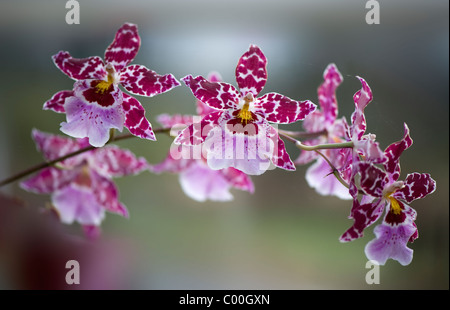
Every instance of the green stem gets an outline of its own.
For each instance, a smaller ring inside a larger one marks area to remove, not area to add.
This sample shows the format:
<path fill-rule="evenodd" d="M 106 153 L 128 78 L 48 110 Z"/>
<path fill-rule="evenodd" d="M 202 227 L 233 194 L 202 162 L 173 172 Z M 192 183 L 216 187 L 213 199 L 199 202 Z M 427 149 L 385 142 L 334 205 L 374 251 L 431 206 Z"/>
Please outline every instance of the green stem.
<path fill-rule="evenodd" d="M 296 145 L 296 147 L 302 150 L 309 151 L 314 151 L 322 149 L 332 149 L 349 148 L 353 148 L 353 142 L 350 141 L 341 143 L 323 144 L 315 145 L 309 146 L 311 145 L 306 145 L 302 143 L 298 140 L 296 139 L 286 131 L 280 130 L 278 130 L 279 135 L 285 138 Z"/>
<path fill-rule="evenodd" d="M 329 144 L 322 144 L 310 146 L 302 144 L 299 140 L 295 139 L 285 131 L 278 130 L 279 134 L 287 140 L 295 144 L 296 147 L 302 150 L 309 151 L 313 151 L 320 155 L 328 164 L 332 170 L 333 175 L 337 178 L 340 183 L 347 188 L 349 188 L 349 184 L 343 180 L 338 170 L 325 155 L 318 150 L 325 149 L 330 149 L 349 148 L 353 148 L 353 142 L 348 142 Z"/>
<path fill-rule="evenodd" d="M 305 139 L 313 139 L 324 135 L 326 136 L 328 131 L 324 130 L 316 132 L 303 132 L 293 131 L 289 131 L 278 129 L 278 132 L 281 134 L 296 138 Z"/>
<path fill-rule="evenodd" d="M 11 183 L 24 177 L 40 170 L 54 165 L 69 158 L 73 157 L 80 154 L 97 148 L 93 146 L 89 146 L 78 150 L 55 159 L 50 161 L 43 162 L 37 165 L 33 166 L 10 177 L 0 181 L 0 187 Z M 134 135 L 130 134 L 126 134 L 118 136 L 113 136 L 106 144 L 135 137 Z M 154 129 L 154 133 L 161 133 L 170 132 L 170 128 L 160 128 Z"/>

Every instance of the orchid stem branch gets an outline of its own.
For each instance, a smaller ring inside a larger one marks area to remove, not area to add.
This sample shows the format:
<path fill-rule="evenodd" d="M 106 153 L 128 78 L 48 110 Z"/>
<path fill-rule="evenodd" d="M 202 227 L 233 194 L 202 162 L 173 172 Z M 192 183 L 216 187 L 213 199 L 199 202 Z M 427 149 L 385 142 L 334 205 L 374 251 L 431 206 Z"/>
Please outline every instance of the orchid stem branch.
<path fill-rule="evenodd" d="M 348 183 L 343 180 L 338 170 L 323 153 L 318 150 L 325 149 L 330 149 L 349 148 L 353 148 L 353 142 L 336 143 L 330 144 L 323 144 L 315 145 L 311 146 L 302 144 L 300 141 L 292 137 L 289 133 L 285 131 L 279 130 L 279 134 L 290 142 L 294 143 L 296 147 L 302 150 L 309 151 L 313 151 L 320 155 L 328 164 L 332 170 L 330 174 L 332 173 L 342 185 L 348 188 L 350 187 Z"/>
<path fill-rule="evenodd" d="M 89 146 L 84 148 L 83 148 L 60 157 L 50 161 L 46 161 L 31 167 L 1 181 L 0 182 L 0 187 L 11 183 L 24 177 L 40 170 L 54 165 L 62 161 L 67 159 L 78 155 L 83 153 L 97 148 L 93 146 Z M 127 133 L 129 134 L 125 134 L 118 136 L 113 136 L 106 144 L 135 137 L 134 135 Z M 170 128 L 160 128 L 154 129 L 154 133 L 166 133 L 170 132 Z"/>

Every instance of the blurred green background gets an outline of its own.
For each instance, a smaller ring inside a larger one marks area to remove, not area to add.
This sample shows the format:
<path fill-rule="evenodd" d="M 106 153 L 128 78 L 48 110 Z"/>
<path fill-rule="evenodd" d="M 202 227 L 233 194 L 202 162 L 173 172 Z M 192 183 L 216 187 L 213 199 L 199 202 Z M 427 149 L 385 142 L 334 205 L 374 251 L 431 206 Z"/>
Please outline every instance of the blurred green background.
<path fill-rule="evenodd" d="M 176 174 L 153 175 L 149 173 L 117 180 L 121 200 L 130 210 L 130 220 L 108 214 L 102 226 L 102 241 L 120 239 L 127 244 L 126 254 L 133 257 L 132 262 L 119 266 L 129 279 L 118 287 L 149 289 L 449 289 L 449 283 L 449 152 L 449 20 L 449 1 L 380 0 L 380 25 L 367 25 L 365 1 L 235 0 L 220 1 L 180 0 L 122 1 L 114 0 L 80 1 L 80 25 L 67 25 L 65 1 L 3 1 L 0 6 L 0 180 L 43 160 L 31 139 L 32 128 L 57 134 L 64 115 L 42 110 L 43 103 L 59 90 L 72 88 L 73 82 L 53 65 L 50 57 L 60 50 L 67 50 L 75 57 L 102 56 L 118 28 L 125 22 L 138 23 L 142 44 L 134 64 L 143 64 L 161 74 L 173 73 L 178 79 L 188 74 L 205 76 L 212 70 L 219 71 L 225 81 L 235 85 L 234 69 L 239 58 L 251 44 L 259 45 L 268 58 L 268 81 L 262 93 L 275 91 L 299 100 L 309 99 L 317 103 L 317 88 L 322 81 L 323 70 L 331 62 L 335 63 L 345 79 L 337 92 L 340 116 L 349 118 L 354 108 L 352 96 L 360 87 L 356 75 L 367 79 L 375 98 L 366 110 L 368 132 L 376 134 L 382 148 L 402 138 L 404 121 L 410 127 L 414 145 L 402 155 L 402 177 L 411 172 L 429 172 L 437 182 L 437 192 L 411 204 L 418 213 L 419 238 L 410 246 L 414 251 L 414 261 L 406 268 L 391 259 L 381 268 L 380 285 L 368 285 L 365 281 L 367 259 L 364 254 L 364 245 L 373 238 L 373 226 L 366 230 L 364 238 L 342 245 L 337 239 L 353 222 L 347 218 L 352 203 L 332 197 L 321 197 L 307 185 L 304 176 L 307 167 L 299 167 L 296 172 L 274 170 L 254 178 L 255 194 L 233 191 L 235 198 L 231 203 L 193 202 L 182 193 Z M 183 86 L 153 98 L 140 98 L 154 127 L 158 127 L 155 117 L 162 113 L 194 113 L 195 101 L 188 88 Z M 164 158 L 172 139 L 160 134 L 157 143 L 134 139 L 117 143 L 156 164 Z M 19 198 L 35 208 L 44 207 L 49 197 L 23 192 L 16 183 L 1 188 L 1 194 Z M 8 246 L 0 254 L 0 288 L 15 288 L 18 281 L 5 257 L 14 250 Z M 67 228 L 68 233 L 82 235 L 76 224 Z M 295 159 L 299 152 L 289 144 L 290 156 Z M 292 130 L 301 130 L 301 123 L 287 127 Z"/>

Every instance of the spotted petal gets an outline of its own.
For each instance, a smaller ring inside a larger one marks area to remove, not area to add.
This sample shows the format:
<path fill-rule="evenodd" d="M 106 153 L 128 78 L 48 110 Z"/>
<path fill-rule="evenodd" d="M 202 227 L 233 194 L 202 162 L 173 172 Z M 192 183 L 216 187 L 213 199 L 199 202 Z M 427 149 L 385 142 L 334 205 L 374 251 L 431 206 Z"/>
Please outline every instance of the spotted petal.
<path fill-rule="evenodd" d="M 32 129 L 32 137 L 36 144 L 38 150 L 43 153 L 44 158 L 48 160 L 53 160 L 60 157 L 76 151 L 89 145 L 86 140 L 76 140 L 66 137 L 45 133 L 40 131 L 36 129 Z M 74 157 L 63 162 L 65 163 L 69 162 L 74 162 L 73 159 L 77 159 L 78 156 Z M 76 163 L 80 160 L 75 160 Z"/>
<path fill-rule="evenodd" d="M 101 172 L 102 175 L 108 177 L 120 177 L 128 175 L 135 175 L 147 169 L 148 164 L 144 157 L 137 158 L 131 151 L 125 149 L 121 149 L 115 146 L 106 146 L 96 151 L 90 166 L 95 167 L 95 170 Z"/>
<path fill-rule="evenodd" d="M 354 220 L 354 224 L 338 239 L 342 242 L 349 242 L 354 240 L 363 236 L 363 232 L 365 228 L 371 225 L 379 219 L 382 214 L 384 210 L 385 204 L 384 200 L 380 198 L 371 203 L 361 203 L 356 199 L 353 200 L 353 205 L 350 217 Z"/>
<path fill-rule="evenodd" d="M 227 121 L 234 120 L 230 114 L 227 114 L 227 118 L 211 131 L 203 146 L 207 151 L 207 163 L 210 168 L 216 170 L 232 167 L 250 175 L 259 175 L 263 173 L 271 167 L 271 159 L 274 155 L 276 147 L 274 147 L 275 138 L 268 137 L 267 128 L 271 126 L 267 124 L 249 123 L 245 127 L 240 124 L 228 124 Z"/>
<path fill-rule="evenodd" d="M 150 123 L 145 116 L 145 110 L 139 101 L 133 97 L 124 93 L 122 106 L 125 114 L 125 121 L 124 125 L 129 129 L 130 133 L 138 137 L 145 139 L 152 140 L 156 140 L 155 136 Z"/>
<path fill-rule="evenodd" d="M 163 75 L 159 75 L 155 72 L 141 65 L 132 65 L 125 68 L 120 74 L 120 79 L 122 86 L 132 94 L 140 95 L 150 97 L 166 92 L 177 86 L 181 85 L 175 78 L 172 74 Z"/>
<path fill-rule="evenodd" d="M 75 80 L 96 79 L 103 79 L 107 74 L 104 68 L 104 64 L 101 58 L 96 56 L 81 59 L 73 58 L 67 51 L 61 51 L 52 57 L 55 64 L 60 70 L 71 78 Z"/>
<path fill-rule="evenodd" d="M 318 89 L 318 96 L 320 107 L 324 114 L 325 120 L 331 125 L 336 119 L 338 112 L 338 108 L 336 96 L 336 90 L 343 80 L 342 76 L 338 70 L 335 64 L 329 64 L 325 70 L 323 75 L 324 81 Z"/>
<path fill-rule="evenodd" d="M 247 93 L 252 93 L 255 98 L 258 95 L 264 87 L 267 80 L 267 72 L 266 68 L 267 64 L 267 60 L 265 56 L 258 46 L 252 44 L 240 59 L 237 65 L 235 73 L 236 73 L 236 80 L 240 90 L 242 96 L 246 96 Z"/>
<path fill-rule="evenodd" d="M 232 185 L 235 188 L 247 191 L 251 193 L 255 192 L 254 191 L 254 185 L 251 179 L 248 175 L 241 171 L 237 169 L 230 167 L 231 168 L 226 168 L 221 170 L 222 175 L 227 179 L 228 183 Z"/>
<path fill-rule="evenodd" d="M 194 120 L 193 124 L 192 124 L 187 127 L 175 138 L 174 142 L 175 144 L 192 145 L 197 145 L 203 143 L 211 130 L 218 125 L 218 122 L 221 117 L 223 112 L 219 111 L 208 114 L 199 122 Z"/>
<path fill-rule="evenodd" d="M 362 162 L 357 165 L 357 168 L 361 175 L 360 185 L 362 190 L 367 194 L 374 197 L 383 197 L 383 191 L 385 187 L 388 182 L 388 176 L 386 172 L 375 166 L 369 163 Z"/>
<path fill-rule="evenodd" d="M 94 190 L 93 191 L 98 201 L 103 208 L 110 212 L 118 214 L 127 218 L 129 215 L 127 209 L 123 204 L 119 202 L 118 197 L 118 191 L 114 183 L 108 178 L 106 178 L 95 173 L 91 173 L 93 183 L 92 184 Z"/>
<path fill-rule="evenodd" d="M 195 116 L 191 115 L 184 115 L 178 114 L 172 115 L 166 114 L 162 114 L 157 116 L 157 120 L 160 124 L 166 128 L 173 128 L 171 127 L 183 128 L 193 123 Z"/>
<path fill-rule="evenodd" d="M 289 98 L 283 95 L 276 93 L 268 93 L 256 100 L 255 107 L 264 111 L 267 121 L 275 123 L 285 124 L 295 122 L 299 120 L 302 120 L 316 109 L 316 105 L 309 100 L 303 101 L 296 101 Z"/>
<path fill-rule="evenodd" d="M 187 75 L 181 79 L 191 90 L 194 96 L 200 101 L 206 104 L 212 108 L 220 110 L 229 109 L 236 109 L 240 98 L 239 92 L 237 91 L 235 87 L 230 84 L 225 83 L 221 82 L 211 82 L 201 76 L 194 77 L 191 75 Z"/>
<path fill-rule="evenodd" d="M 70 90 L 65 90 L 59 92 L 52 96 L 52 98 L 45 102 L 43 108 L 45 110 L 52 110 L 58 113 L 65 113 L 64 107 L 65 99 L 74 95 L 74 92 Z"/>
<path fill-rule="evenodd" d="M 179 173 L 185 170 L 192 164 L 196 161 L 190 157 L 184 158 L 182 152 L 187 150 L 185 148 L 191 148 L 190 146 L 178 145 L 172 145 L 169 153 L 167 157 L 161 162 L 157 164 L 149 166 L 149 170 L 154 173 L 170 172 L 171 173 Z M 173 154 L 180 155 L 175 158 L 172 156 Z"/>
<path fill-rule="evenodd" d="M 57 190 L 65 186 L 71 182 L 78 172 L 74 170 L 56 169 L 58 168 L 49 167 L 51 168 L 44 168 L 37 174 L 20 183 L 20 185 L 24 190 L 36 193 L 43 194 L 47 194 L 52 193 Z"/>
<path fill-rule="evenodd" d="M 430 175 L 426 173 L 421 174 L 419 173 L 408 174 L 404 182 L 404 187 L 396 191 L 393 195 L 393 197 L 407 201 L 409 203 L 417 199 L 420 199 L 434 192 L 436 188 L 436 182 L 432 179 Z"/>
<path fill-rule="evenodd" d="M 275 147 L 274 147 L 271 159 L 272 163 L 279 168 L 292 171 L 296 171 L 296 168 L 285 148 L 284 142 L 278 135 L 277 131 L 273 127 L 269 126 L 268 133 L 269 137 L 273 142 Z"/>
<path fill-rule="evenodd" d="M 361 77 L 357 77 L 360 81 L 362 85 L 362 88 L 354 94 L 353 98 L 355 105 L 355 110 L 351 117 L 352 125 L 351 129 L 352 131 L 351 135 L 353 139 L 360 140 L 362 136 L 366 130 L 366 120 L 364 114 L 364 110 L 367 105 L 372 101 L 373 97 L 372 92 L 369 86 L 365 80 Z"/>
<path fill-rule="evenodd" d="M 405 122 L 404 127 L 404 135 L 403 139 L 397 142 L 393 143 L 387 147 L 384 153 L 387 158 L 387 161 L 384 166 L 387 172 L 390 173 L 393 180 L 397 180 L 400 174 L 400 165 L 399 161 L 400 157 L 404 150 L 408 149 L 413 143 L 413 140 L 411 139 L 408 127 Z"/>
<path fill-rule="evenodd" d="M 114 65 L 116 71 L 119 72 L 133 60 L 137 54 L 140 46 L 140 38 L 138 34 L 138 30 L 136 25 L 129 23 L 125 23 L 117 32 L 113 41 L 106 50 L 105 55 L 105 62 Z"/>

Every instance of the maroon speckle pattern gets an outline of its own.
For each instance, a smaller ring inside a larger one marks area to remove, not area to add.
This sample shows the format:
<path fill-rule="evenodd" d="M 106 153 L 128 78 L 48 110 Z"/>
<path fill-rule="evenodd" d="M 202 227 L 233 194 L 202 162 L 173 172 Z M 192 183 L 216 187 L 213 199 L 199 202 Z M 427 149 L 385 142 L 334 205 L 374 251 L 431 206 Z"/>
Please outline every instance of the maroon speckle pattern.
<path fill-rule="evenodd" d="M 181 85 L 175 78 L 172 74 L 163 75 L 159 75 L 155 72 L 149 69 L 144 66 L 138 65 L 133 65 L 125 68 L 120 74 L 121 79 L 121 83 L 125 89 L 134 94 L 139 95 L 150 97 L 166 92 L 177 86 Z"/>
<path fill-rule="evenodd" d="M 210 82 L 206 79 L 200 76 L 193 78 L 191 74 L 181 79 L 191 90 L 194 96 L 200 101 L 206 104 L 212 108 L 220 110 L 231 109 L 236 109 L 240 98 L 239 92 L 237 91 L 235 87 L 230 84 L 225 83 L 221 82 Z"/>
<path fill-rule="evenodd" d="M 122 106 L 125 114 L 125 127 L 127 127 L 132 134 L 141 138 L 152 140 L 156 140 L 155 136 L 152 129 L 149 121 L 145 117 L 145 111 L 141 104 L 138 100 L 131 96 L 123 94 L 123 102 Z"/>
<path fill-rule="evenodd" d="M 336 96 L 336 91 L 337 87 L 341 84 L 343 80 L 342 76 L 334 64 L 329 64 L 325 70 L 323 75 L 324 81 L 318 89 L 318 95 L 319 103 L 325 119 L 325 121 L 331 124 L 336 120 L 338 113 L 338 106 Z"/>
<path fill-rule="evenodd" d="M 242 95 L 243 96 L 250 92 L 256 97 L 260 93 L 264 87 L 267 80 L 267 72 L 266 68 L 267 64 L 267 60 L 265 56 L 259 47 L 255 45 L 251 45 L 248 50 L 248 51 L 243 54 L 238 63 L 235 71 L 236 75 L 236 80 Z"/>
<path fill-rule="evenodd" d="M 351 136 L 357 138 L 359 141 L 364 134 L 366 130 L 366 120 L 364 114 L 364 110 L 367 105 L 372 101 L 373 97 L 372 92 L 369 86 L 366 81 L 362 77 L 358 77 L 362 85 L 361 89 L 355 93 L 353 98 L 355 105 L 355 110 L 351 117 L 352 123 L 351 131 Z"/>
<path fill-rule="evenodd" d="M 105 52 L 105 62 L 114 65 L 116 71 L 120 71 L 126 66 L 134 59 L 137 54 L 139 50 L 141 41 L 138 32 L 137 26 L 129 23 L 125 23 L 117 32 L 113 41 L 110 45 Z"/>
<path fill-rule="evenodd" d="M 255 105 L 259 108 L 264 111 L 265 115 L 267 121 L 276 123 L 285 124 L 294 122 L 302 120 L 316 109 L 316 105 L 309 100 L 303 101 L 296 101 L 289 98 L 283 95 L 276 93 L 268 93 L 263 96 L 257 99 Z"/>
<path fill-rule="evenodd" d="M 61 51 L 52 57 L 55 64 L 60 70 L 71 78 L 75 80 L 96 79 L 102 79 L 106 76 L 106 72 L 104 68 L 104 64 L 101 58 L 97 56 L 86 58 L 81 59 L 73 58 L 67 51 Z"/>
<path fill-rule="evenodd" d="M 43 109 L 46 110 L 52 110 L 58 113 L 65 113 L 64 105 L 65 99 L 74 95 L 74 92 L 71 90 L 65 90 L 57 93 L 50 99 L 44 103 Z"/>
<path fill-rule="evenodd" d="M 384 152 L 387 159 L 388 159 L 384 166 L 385 166 L 386 171 L 393 175 L 393 178 L 397 180 L 400 175 L 400 166 L 399 161 L 401 154 L 413 144 L 413 140 L 411 139 L 409 130 L 408 126 L 404 123 L 404 135 L 403 139 L 388 146 Z"/>
<path fill-rule="evenodd" d="M 86 100 L 91 103 L 96 103 L 103 107 L 107 107 L 112 105 L 115 103 L 115 99 L 112 93 L 114 92 L 114 86 L 112 83 L 108 88 L 108 89 L 103 92 L 102 92 L 95 86 L 104 81 L 97 80 L 93 80 L 90 85 L 91 87 L 87 89 L 83 92 L 83 95 Z"/>

